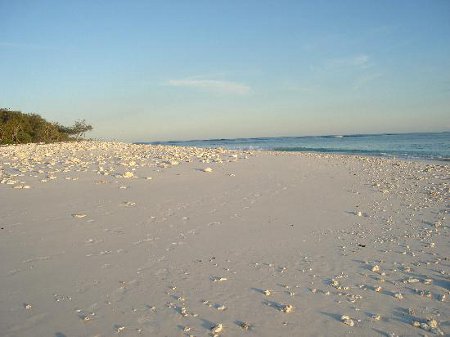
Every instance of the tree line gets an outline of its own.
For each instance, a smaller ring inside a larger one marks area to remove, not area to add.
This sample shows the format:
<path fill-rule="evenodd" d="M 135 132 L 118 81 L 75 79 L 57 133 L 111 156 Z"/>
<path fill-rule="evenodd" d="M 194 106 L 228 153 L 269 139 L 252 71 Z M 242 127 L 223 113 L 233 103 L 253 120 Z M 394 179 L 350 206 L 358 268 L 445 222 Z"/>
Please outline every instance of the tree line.
<path fill-rule="evenodd" d="M 33 114 L 24 113 L 3 108 L 0 108 L 0 144 L 15 144 L 26 143 L 43 142 L 47 143 L 65 141 L 78 140 L 83 138 L 86 132 L 90 131 L 94 128 L 84 120 L 78 120 L 71 126 L 64 126 L 58 123 L 50 122 L 46 120 L 38 114 Z"/>

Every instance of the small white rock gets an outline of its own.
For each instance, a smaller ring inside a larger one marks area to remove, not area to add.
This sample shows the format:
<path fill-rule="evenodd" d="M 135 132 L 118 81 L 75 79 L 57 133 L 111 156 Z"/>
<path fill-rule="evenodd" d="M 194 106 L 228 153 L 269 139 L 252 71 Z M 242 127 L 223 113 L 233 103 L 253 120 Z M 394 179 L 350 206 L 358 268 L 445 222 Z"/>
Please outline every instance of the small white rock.
<path fill-rule="evenodd" d="M 242 329 L 245 330 L 249 330 L 251 327 L 251 325 L 246 322 L 242 322 L 239 324 Z"/>
<path fill-rule="evenodd" d="M 395 293 L 394 296 L 396 299 L 400 300 L 404 298 L 402 294 L 400 293 Z"/>
<path fill-rule="evenodd" d="M 356 324 L 355 323 L 348 315 L 345 315 L 341 316 L 341 321 L 345 324 L 352 327 Z"/>
<path fill-rule="evenodd" d="M 283 305 L 280 310 L 285 313 L 290 313 L 294 311 L 294 306 L 293 306 L 289 304 L 287 305 Z"/>
<path fill-rule="evenodd" d="M 380 272 L 380 267 L 378 265 L 374 265 L 371 269 L 372 272 L 376 272 L 376 273 Z"/>
<path fill-rule="evenodd" d="M 135 175 L 131 172 L 128 171 L 126 172 L 121 176 L 124 178 L 133 178 L 134 176 Z"/>
<path fill-rule="evenodd" d="M 381 316 L 378 314 L 373 314 L 372 316 L 372 320 L 373 319 L 377 321 L 381 320 Z"/>
<path fill-rule="evenodd" d="M 117 326 L 116 328 L 116 332 L 119 333 L 123 332 L 125 329 L 125 327 L 123 326 Z"/>
<path fill-rule="evenodd" d="M 211 330 L 213 333 L 218 334 L 216 333 L 221 333 L 223 330 L 223 325 L 222 323 L 218 323 L 218 324 L 212 327 Z"/>

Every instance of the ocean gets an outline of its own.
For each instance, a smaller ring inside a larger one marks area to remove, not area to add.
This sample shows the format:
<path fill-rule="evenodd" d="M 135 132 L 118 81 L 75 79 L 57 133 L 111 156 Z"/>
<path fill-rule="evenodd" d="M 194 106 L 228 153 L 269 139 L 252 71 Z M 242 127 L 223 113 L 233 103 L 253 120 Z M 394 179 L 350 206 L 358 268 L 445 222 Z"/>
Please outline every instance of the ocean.
<path fill-rule="evenodd" d="M 292 137 L 270 137 L 252 138 L 218 139 L 179 141 L 153 142 L 140 142 L 140 144 L 158 144 L 182 146 L 209 147 L 220 147 L 230 149 L 305 152 L 332 153 L 378 156 L 407 159 L 420 160 L 427 160 L 450 161 L 450 132 L 443 132 L 439 133 L 413 133 L 391 134 L 367 134 L 316 136 Z"/>

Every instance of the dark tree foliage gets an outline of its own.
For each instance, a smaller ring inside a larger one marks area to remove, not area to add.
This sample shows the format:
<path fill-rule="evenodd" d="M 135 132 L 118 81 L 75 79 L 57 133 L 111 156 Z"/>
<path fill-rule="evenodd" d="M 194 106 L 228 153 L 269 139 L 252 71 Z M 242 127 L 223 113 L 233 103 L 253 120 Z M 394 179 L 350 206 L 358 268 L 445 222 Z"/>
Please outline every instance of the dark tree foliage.
<path fill-rule="evenodd" d="M 78 120 L 76 121 L 75 121 L 74 125 L 70 127 L 66 127 L 62 126 L 60 130 L 65 133 L 72 136 L 75 136 L 76 140 L 78 140 L 83 137 L 85 133 L 92 130 L 93 128 L 92 126 L 88 124 L 85 120 Z"/>
<path fill-rule="evenodd" d="M 87 132 L 92 130 L 92 126 L 87 124 L 85 120 L 76 121 L 74 125 L 70 127 L 63 126 L 57 123 L 49 122 L 37 114 L 28 114 L 17 111 L 13 111 L 8 109 L 0 108 L 0 144 L 12 144 L 36 142 L 43 142 L 47 143 L 74 140 L 79 140 Z"/>

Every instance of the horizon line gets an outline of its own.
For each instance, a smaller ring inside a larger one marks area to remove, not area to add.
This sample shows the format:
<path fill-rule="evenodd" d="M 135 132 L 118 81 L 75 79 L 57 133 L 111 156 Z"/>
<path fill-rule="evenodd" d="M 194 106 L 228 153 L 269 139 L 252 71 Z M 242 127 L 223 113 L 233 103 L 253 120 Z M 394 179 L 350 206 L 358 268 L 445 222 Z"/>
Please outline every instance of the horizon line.
<path fill-rule="evenodd" d="M 422 131 L 400 132 L 369 133 L 340 134 L 325 134 L 319 135 L 297 136 L 266 136 L 246 137 L 224 138 L 214 138 L 200 139 L 178 140 L 168 140 L 164 141 L 160 140 L 148 141 L 132 141 L 131 144 L 141 144 L 164 143 L 181 143 L 188 142 L 211 141 L 222 141 L 233 140 L 256 139 L 264 139 L 287 138 L 302 138 L 325 137 L 333 137 L 337 138 L 344 137 L 372 136 L 404 135 L 415 134 L 433 134 L 450 133 L 450 129 L 445 131 Z"/>

